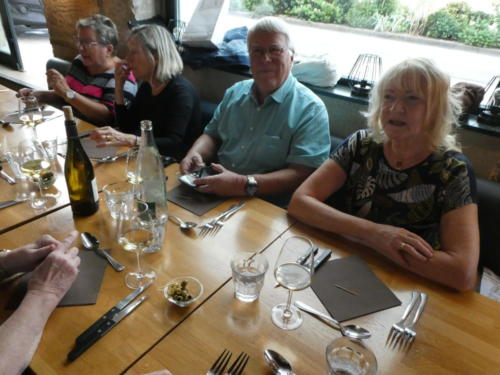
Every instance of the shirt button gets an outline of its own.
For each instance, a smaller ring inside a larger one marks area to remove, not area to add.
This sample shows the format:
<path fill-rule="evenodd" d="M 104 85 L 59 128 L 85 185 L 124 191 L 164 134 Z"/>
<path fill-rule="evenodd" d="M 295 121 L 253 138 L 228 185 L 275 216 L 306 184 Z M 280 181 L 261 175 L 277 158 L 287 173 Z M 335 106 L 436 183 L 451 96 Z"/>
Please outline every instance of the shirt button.
<path fill-rule="evenodd" d="M 243 149 L 246 147 L 243 145 L 240 146 L 242 150 Z"/>
<path fill-rule="evenodd" d="M 235 163 L 232 163 L 232 167 L 235 167 Z"/>
<path fill-rule="evenodd" d="M 253 131 L 254 129 L 254 127 L 250 127 L 250 130 Z"/>
<path fill-rule="evenodd" d="M 261 108 L 259 107 L 258 106 L 257 111 L 261 111 Z"/>

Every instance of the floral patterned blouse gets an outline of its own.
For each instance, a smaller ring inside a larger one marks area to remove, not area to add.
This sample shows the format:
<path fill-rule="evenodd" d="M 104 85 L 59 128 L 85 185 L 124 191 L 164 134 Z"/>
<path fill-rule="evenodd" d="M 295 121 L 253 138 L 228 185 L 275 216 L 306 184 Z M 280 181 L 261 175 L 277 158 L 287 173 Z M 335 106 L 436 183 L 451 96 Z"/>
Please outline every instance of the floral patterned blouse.
<path fill-rule="evenodd" d="M 440 219 L 447 211 L 477 202 L 475 176 L 469 160 L 461 153 L 454 151 L 436 151 L 419 164 L 404 170 L 397 170 L 391 167 L 385 158 L 382 144 L 374 142 L 370 130 L 359 130 L 347 139 L 332 152 L 331 157 L 343 168 L 347 175 L 347 180 L 343 189 L 343 207 L 337 207 L 351 214 L 379 223 L 402 227 L 422 237 L 435 249 L 440 250 Z"/>

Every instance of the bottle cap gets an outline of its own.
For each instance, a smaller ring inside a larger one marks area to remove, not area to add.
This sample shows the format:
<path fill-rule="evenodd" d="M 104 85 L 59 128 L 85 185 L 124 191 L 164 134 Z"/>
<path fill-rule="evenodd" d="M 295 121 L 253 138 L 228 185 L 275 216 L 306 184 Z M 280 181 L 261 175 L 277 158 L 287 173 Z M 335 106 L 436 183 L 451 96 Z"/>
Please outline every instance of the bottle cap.
<path fill-rule="evenodd" d="M 65 119 L 70 121 L 74 121 L 74 118 L 72 108 L 71 106 L 65 106 L 61 107 L 63 108 Z"/>

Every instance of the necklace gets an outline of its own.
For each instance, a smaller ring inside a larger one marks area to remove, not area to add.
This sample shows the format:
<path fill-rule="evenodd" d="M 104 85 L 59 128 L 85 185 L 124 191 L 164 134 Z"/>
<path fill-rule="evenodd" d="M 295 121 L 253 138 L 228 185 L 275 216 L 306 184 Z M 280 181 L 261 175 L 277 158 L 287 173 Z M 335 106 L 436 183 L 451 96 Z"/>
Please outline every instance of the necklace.
<path fill-rule="evenodd" d="M 385 150 L 386 159 L 393 168 L 399 171 L 418 164 L 427 158 L 430 152 L 426 150 L 421 150 L 414 154 L 407 157 L 399 157 L 393 152 L 392 148 L 386 145 Z"/>

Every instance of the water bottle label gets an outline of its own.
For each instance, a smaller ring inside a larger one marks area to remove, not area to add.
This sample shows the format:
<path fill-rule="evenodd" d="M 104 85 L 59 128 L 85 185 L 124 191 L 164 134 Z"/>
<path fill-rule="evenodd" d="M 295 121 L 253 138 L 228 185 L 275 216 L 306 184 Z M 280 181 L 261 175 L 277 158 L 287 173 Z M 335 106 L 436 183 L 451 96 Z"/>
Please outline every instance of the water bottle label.
<path fill-rule="evenodd" d="M 94 178 L 91 183 L 92 187 L 92 191 L 94 198 L 95 202 L 97 202 L 99 198 L 98 193 L 97 185 L 96 180 L 96 178 Z"/>

